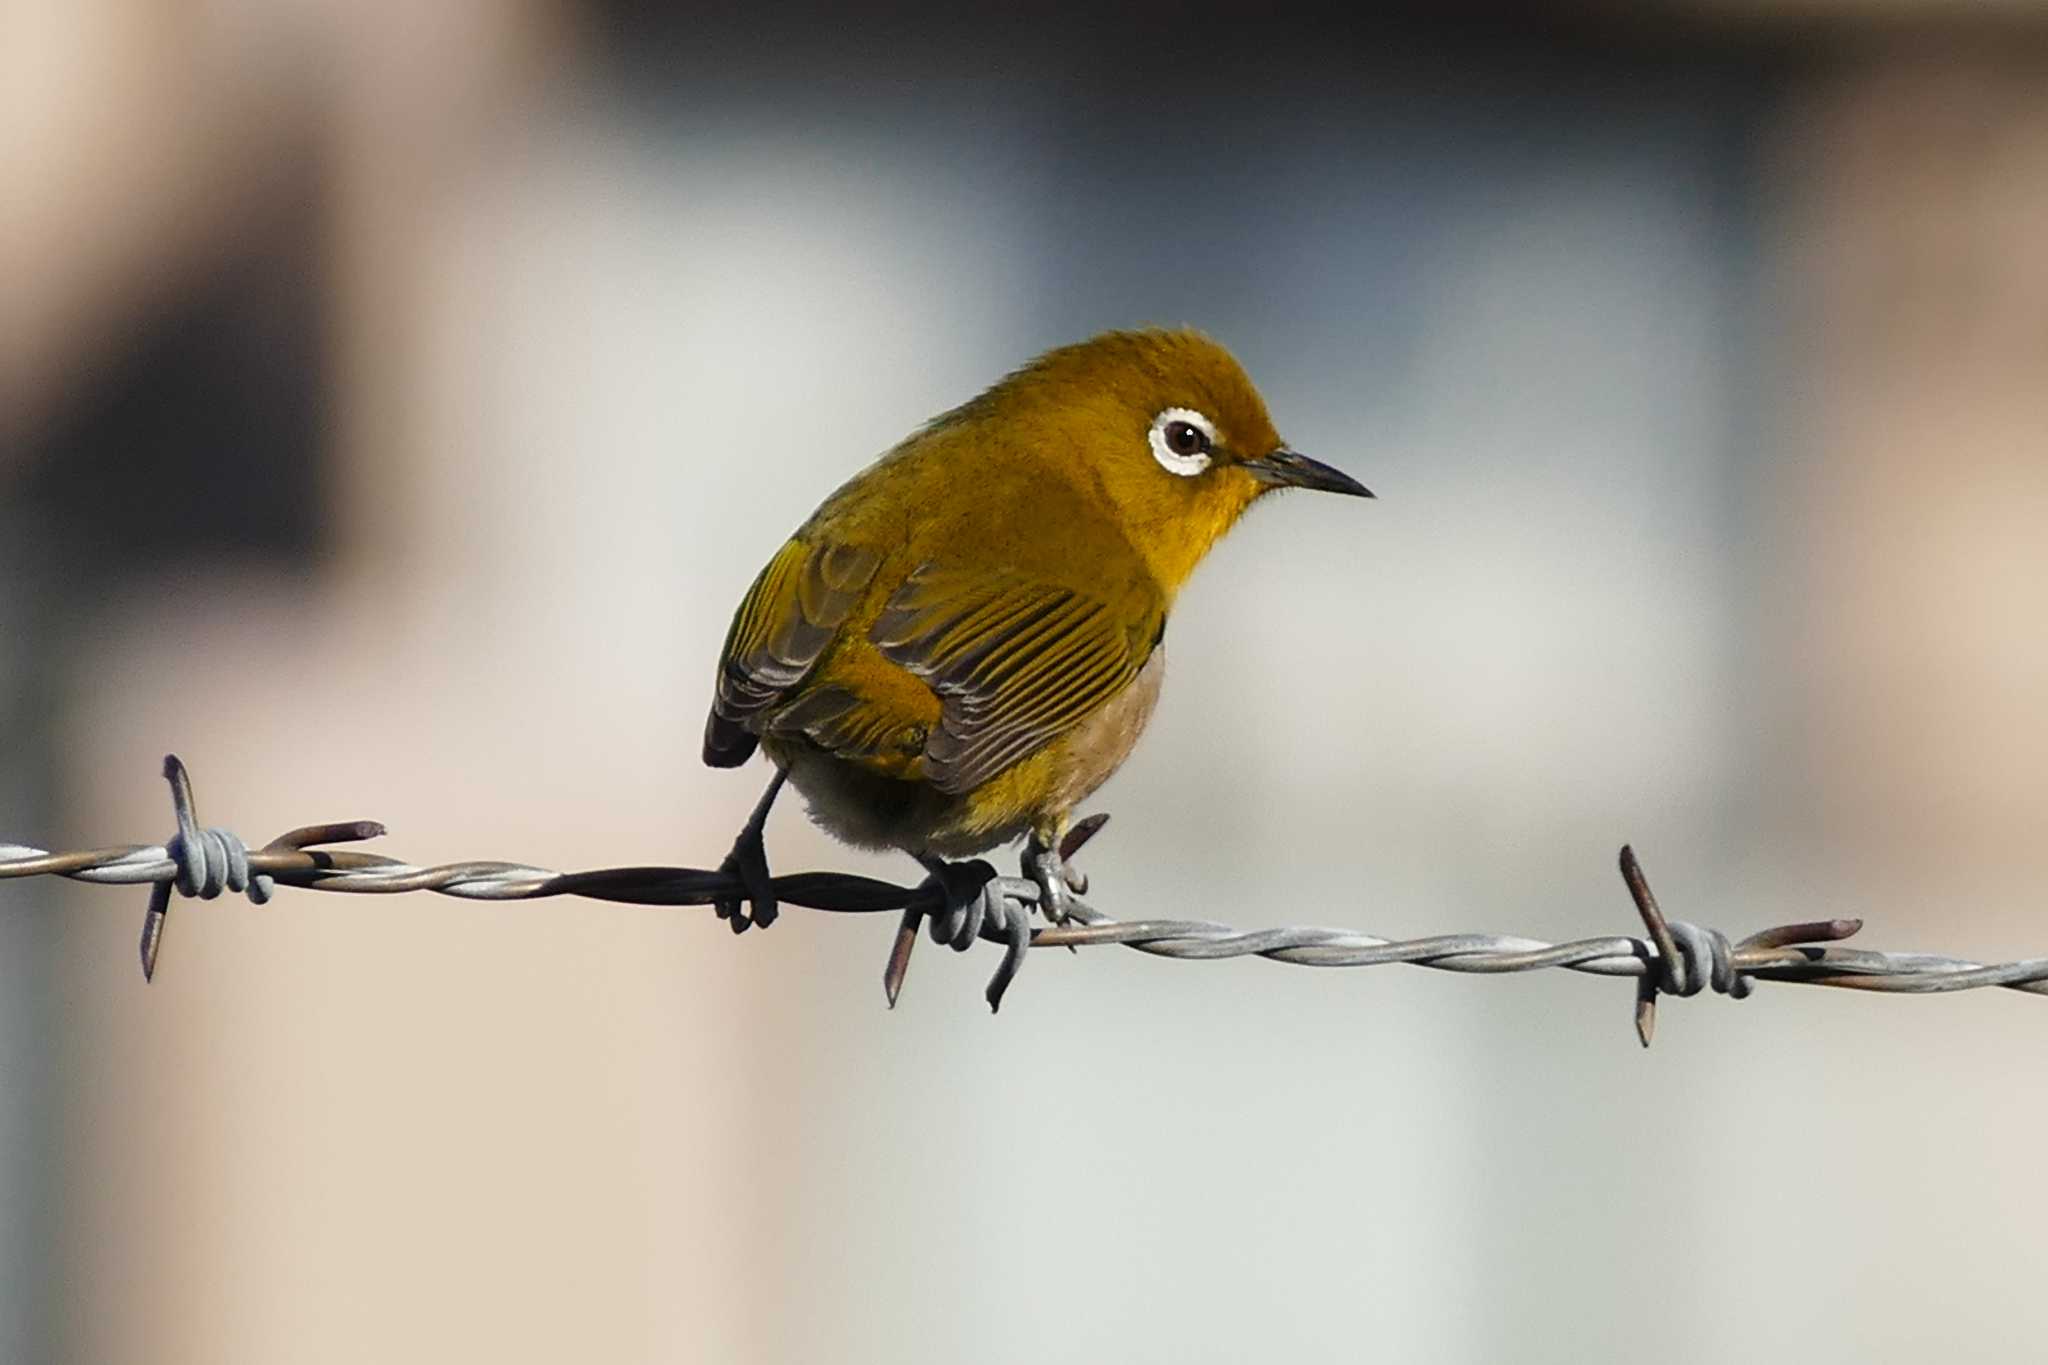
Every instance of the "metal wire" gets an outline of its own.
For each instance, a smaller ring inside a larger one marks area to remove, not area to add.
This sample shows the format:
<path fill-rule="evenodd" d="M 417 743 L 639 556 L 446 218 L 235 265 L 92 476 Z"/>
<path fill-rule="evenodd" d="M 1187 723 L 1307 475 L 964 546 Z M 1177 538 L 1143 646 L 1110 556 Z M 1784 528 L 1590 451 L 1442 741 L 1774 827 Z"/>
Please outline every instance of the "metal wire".
<path fill-rule="evenodd" d="M 986 861 L 953 864 L 913 887 L 837 872 L 774 876 L 773 895 L 783 903 L 840 913 L 903 912 L 884 978 L 893 1005 L 922 920 L 936 941 L 963 951 L 979 939 L 1002 943 L 1007 951 L 986 995 L 996 1008 L 1028 948 L 1120 944 L 1156 956 L 1186 960 L 1253 956 L 1303 966 L 1356 967 L 1399 963 L 1445 971 L 1491 974 L 1554 968 L 1636 980 L 1635 1025 L 1644 1047 L 1653 1037 L 1657 997 L 1709 991 L 1741 999 L 1758 980 L 1896 993 L 1934 993 L 1994 987 L 2048 996 L 2048 957 L 1988 965 L 1936 954 L 1883 952 L 1831 946 L 1861 930 L 1861 920 L 1837 919 L 1771 927 L 1734 943 L 1718 930 L 1665 918 L 1631 849 L 1623 847 L 1619 865 L 1646 932 L 1550 944 L 1518 936 L 1472 933 L 1393 941 L 1353 930 L 1307 927 L 1249 930 L 1198 920 L 1115 921 L 1074 896 L 1066 923 L 1028 928 L 1039 892 L 1032 880 L 998 876 Z M 525 900 L 566 895 L 649 905 L 708 905 L 748 894 L 737 876 L 727 871 L 665 866 L 625 867 L 566 873 L 519 863 L 478 860 L 424 867 L 376 854 L 321 847 L 381 837 L 381 823 L 361 821 L 301 827 L 251 851 L 230 832 L 198 826 L 189 776 L 174 755 L 164 761 L 179 832 L 163 845 L 132 845 L 65 853 L 0 842 L 0 878 L 58 875 L 87 883 L 152 886 L 140 947 L 144 979 L 153 978 L 172 891 L 204 900 L 237 891 L 261 905 L 276 884 L 339 893 L 384 894 L 424 891 L 475 900 Z M 1102 826 L 1100 816 L 1078 827 L 1063 852 L 1071 854 Z"/>

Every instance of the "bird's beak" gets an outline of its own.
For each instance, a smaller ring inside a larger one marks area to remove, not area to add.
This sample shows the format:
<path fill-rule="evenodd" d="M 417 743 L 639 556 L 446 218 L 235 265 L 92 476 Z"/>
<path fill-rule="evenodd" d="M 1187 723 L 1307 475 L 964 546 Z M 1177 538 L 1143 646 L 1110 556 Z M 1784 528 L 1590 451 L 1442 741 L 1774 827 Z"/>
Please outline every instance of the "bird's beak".
<path fill-rule="evenodd" d="M 1370 498 L 1376 496 L 1352 477 L 1333 467 L 1283 447 L 1265 456 L 1242 461 L 1243 467 L 1261 482 L 1278 487 L 1296 487 Z"/>

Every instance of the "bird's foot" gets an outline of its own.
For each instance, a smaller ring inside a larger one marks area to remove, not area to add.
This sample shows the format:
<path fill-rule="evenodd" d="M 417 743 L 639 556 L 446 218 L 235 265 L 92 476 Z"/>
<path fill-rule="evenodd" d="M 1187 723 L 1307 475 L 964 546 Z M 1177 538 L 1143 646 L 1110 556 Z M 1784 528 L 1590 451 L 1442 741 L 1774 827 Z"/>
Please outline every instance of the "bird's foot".
<path fill-rule="evenodd" d="M 742 909 L 742 896 L 736 895 L 713 901 L 717 917 L 727 921 L 736 935 L 757 924 L 765 929 L 778 918 L 779 908 L 766 858 L 763 832 L 768 813 L 786 778 L 786 773 L 778 770 L 721 865 L 720 871 L 737 879 L 744 889 L 744 899 L 752 913 Z"/>
<path fill-rule="evenodd" d="M 1039 888 L 1038 908 L 1049 923 L 1062 926 L 1075 916 L 1076 898 L 1087 894 L 1089 884 L 1086 875 L 1072 865 L 1073 856 L 1107 823 L 1108 813 L 1097 813 L 1073 825 L 1056 845 L 1047 845 L 1035 833 L 1028 838 L 1022 856 L 1022 874 Z"/>
<path fill-rule="evenodd" d="M 754 925 L 766 928 L 777 919 L 779 909 L 766 859 L 762 835 L 757 829 L 744 830 L 720 866 L 720 871 L 737 877 L 746 890 L 745 901 L 736 896 L 714 902 L 717 916 L 729 923 L 734 933 L 741 933 Z"/>
<path fill-rule="evenodd" d="M 1005 943 L 1005 954 L 984 995 L 993 1011 L 999 1009 L 1002 996 L 1020 968 L 1030 945 L 1030 913 L 1039 889 L 1029 881 L 1000 877 L 986 860 L 947 862 L 934 858 L 920 858 L 928 873 L 917 900 L 905 910 L 885 973 L 885 990 L 892 1008 L 898 998 L 919 929 L 927 918 L 933 941 L 963 952 L 981 938 Z"/>

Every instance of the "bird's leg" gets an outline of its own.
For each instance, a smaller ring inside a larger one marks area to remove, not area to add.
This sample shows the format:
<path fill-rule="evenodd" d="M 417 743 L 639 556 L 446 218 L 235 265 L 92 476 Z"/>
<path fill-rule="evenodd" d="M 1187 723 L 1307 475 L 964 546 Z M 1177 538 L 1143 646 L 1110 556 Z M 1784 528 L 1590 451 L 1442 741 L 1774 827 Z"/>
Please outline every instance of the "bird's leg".
<path fill-rule="evenodd" d="M 1065 820 L 1060 825 L 1034 830 L 1024 842 L 1024 876 L 1038 887 L 1038 912 L 1052 925 L 1063 925 L 1071 913 L 1074 898 L 1087 890 L 1087 878 L 1069 867 L 1061 845 L 1061 836 L 1065 831 Z"/>
<path fill-rule="evenodd" d="M 1022 856 L 1023 875 L 1039 888 L 1038 907 L 1051 924 L 1065 924 L 1074 917 L 1077 898 L 1088 893 L 1088 877 L 1072 864 L 1075 856 L 1106 824 L 1110 816 L 1100 811 L 1068 827 L 1063 822 L 1035 830 L 1027 840 Z"/>
<path fill-rule="evenodd" d="M 1079 891 L 1072 886 L 1067 868 L 1058 850 L 1034 832 L 1027 840 L 1021 859 L 1023 875 L 1039 887 L 1039 907 L 1048 922 L 1056 925 L 1065 923 L 1069 914 L 1069 901 Z"/>
<path fill-rule="evenodd" d="M 756 923 L 765 929 L 778 918 L 779 911 L 765 854 L 763 831 L 768 814 L 787 776 L 786 770 L 778 768 L 719 870 L 736 876 L 745 888 L 752 915 L 742 910 L 740 897 L 735 896 L 713 902 L 718 917 L 729 922 L 734 933 L 740 933 Z"/>

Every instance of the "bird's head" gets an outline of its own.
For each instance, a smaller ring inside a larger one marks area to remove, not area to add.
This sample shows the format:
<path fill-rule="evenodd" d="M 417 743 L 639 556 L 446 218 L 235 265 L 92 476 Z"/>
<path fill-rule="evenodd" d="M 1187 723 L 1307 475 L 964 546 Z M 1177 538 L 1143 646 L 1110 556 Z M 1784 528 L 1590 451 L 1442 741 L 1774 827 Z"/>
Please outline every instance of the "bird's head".
<path fill-rule="evenodd" d="M 997 439 L 1064 475 L 1122 531 L 1169 593 L 1179 587 L 1213 545 L 1255 500 L 1277 489 L 1298 487 L 1371 498 L 1367 488 L 1341 471 L 1292 450 L 1281 440 L 1253 383 L 1231 354 L 1210 338 L 1189 330 L 1116 331 L 1049 352 L 1017 371 L 957 415 L 995 427 Z"/>

